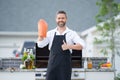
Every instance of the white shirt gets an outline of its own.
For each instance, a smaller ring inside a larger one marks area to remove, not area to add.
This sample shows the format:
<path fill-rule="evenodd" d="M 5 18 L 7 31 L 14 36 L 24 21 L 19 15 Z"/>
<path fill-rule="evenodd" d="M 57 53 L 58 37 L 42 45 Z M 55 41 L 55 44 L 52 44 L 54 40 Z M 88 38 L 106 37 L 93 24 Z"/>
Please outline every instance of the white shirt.
<path fill-rule="evenodd" d="M 72 30 L 67 27 L 66 26 L 66 30 L 62 33 L 63 36 L 66 32 L 66 40 L 67 44 L 72 44 L 77 43 L 81 44 L 82 47 L 85 48 L 85 44 L 84 40 L 80 38 L 80 37 L 76 32 Z M 56 35 L 62 35 L 58 32 L 57 28 L 54 29 L 47 32 L 47 37 L 45 38 L 41 41 L 37 41 L 38 47 L 44 48 L 43 47 L 49 44 L 49 51 L 51 48 L 52 44 L 55 32 L 56 32 Z M 71 49 L 70 51 L 72 51 Z"/>

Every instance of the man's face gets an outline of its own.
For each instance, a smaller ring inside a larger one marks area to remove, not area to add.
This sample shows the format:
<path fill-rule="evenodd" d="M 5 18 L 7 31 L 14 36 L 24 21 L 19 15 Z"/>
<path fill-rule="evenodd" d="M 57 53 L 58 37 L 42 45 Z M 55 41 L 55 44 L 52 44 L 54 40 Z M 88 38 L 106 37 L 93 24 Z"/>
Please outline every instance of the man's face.
<path fill-rule="evenodd" d="M 59 27 L 64 27 L 66 23 L 67 18 L 66 18 L 65 14 L 57 14 L 56 18 L 56 22 Z"/>

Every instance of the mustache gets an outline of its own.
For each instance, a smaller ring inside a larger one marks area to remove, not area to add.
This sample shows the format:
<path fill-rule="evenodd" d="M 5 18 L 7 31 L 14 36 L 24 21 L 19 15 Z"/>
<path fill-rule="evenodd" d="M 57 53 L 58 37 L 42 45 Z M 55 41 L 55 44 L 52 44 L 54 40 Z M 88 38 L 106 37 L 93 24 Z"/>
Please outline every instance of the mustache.
<path fill-rule="evenodd" d="M 60 27 L 64 27 L 66 23 L 62 21 L 63 22 L 59 22 L 56 24 Z"/>
<path fill-rule="evenodd" d="M 61 23 L 66 23 L 63 21 L 59 21 L 58 23 L 63 22 Z"/>

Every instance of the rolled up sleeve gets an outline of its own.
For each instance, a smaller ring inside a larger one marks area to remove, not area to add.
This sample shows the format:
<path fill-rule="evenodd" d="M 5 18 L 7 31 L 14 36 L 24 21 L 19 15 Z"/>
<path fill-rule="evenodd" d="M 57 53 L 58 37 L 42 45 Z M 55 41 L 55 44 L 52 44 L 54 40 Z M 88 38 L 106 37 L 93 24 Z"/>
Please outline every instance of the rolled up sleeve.
<path fill-rule="evenodd" d="M 75 31 L 73 37 L 73 42 L 75 43 L 79 43 L 84 49 L 86 45 L 85 46 L 85 42 Z"/>
<path fill-rule="evenodd" d="M 48 45 L 49 41 L 47 38 L 45 38 L 41 41 L 37 41 L 37 46 L 41 48 L 42 48 Z"/>

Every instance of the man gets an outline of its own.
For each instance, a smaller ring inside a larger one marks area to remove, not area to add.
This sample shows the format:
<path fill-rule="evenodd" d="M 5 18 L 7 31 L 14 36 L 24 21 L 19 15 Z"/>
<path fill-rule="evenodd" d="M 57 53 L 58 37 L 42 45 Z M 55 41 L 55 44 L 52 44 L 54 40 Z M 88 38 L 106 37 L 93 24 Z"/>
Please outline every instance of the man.
<path fill-rule="evenodd" d="M 66 26 L 67 16 L 66 12 L 62 11 L 58 11 L 56 15 L 56 19 L 57 27 L 54 29 L 47 32 L 47 36 L 46 38 L 40 37 L 38 37 L 38 47 L 42 47 L 41 48 L 49 44 L 50 55 L 49 56 L 48 66 L 46 80 L 71 80 L 71 57 L 72 49 L 77 50 L 81 50 L 83 49 L 85 45 L 84 42 L 78 35 L 75 31 L 73 31 Z"/>

